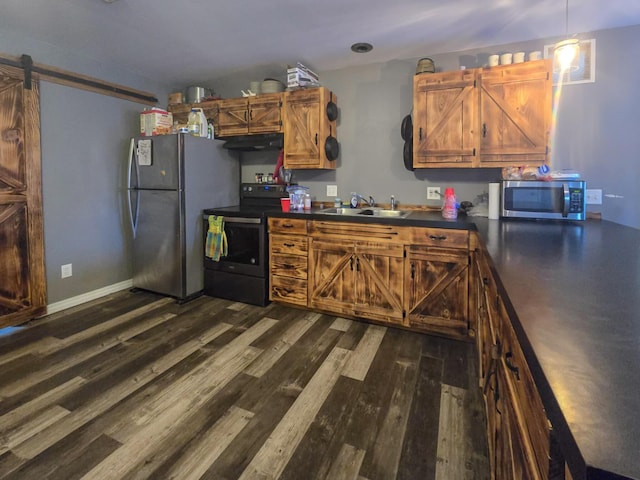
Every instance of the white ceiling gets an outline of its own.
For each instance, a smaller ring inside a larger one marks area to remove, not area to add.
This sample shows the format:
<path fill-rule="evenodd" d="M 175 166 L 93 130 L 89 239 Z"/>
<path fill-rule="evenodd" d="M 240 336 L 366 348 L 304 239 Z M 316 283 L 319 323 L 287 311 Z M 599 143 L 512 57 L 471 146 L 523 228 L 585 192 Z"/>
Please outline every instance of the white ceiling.
<path fill-rule="evenodd" d="M 110 4 L 100 0 L 2 0 L 0 8 L 0 28 L 16 31 L 69 52 L 176 85 L 212 80 L 251 68 L 276 65 L 283 66 L 299 61 L 316 70 L 331 70 L 353 65 L 419 57 L 534 39 L 565 36 L 565 2 L 561 0 L 283 0 L 118 0 Z M 640 0 L 569 0 L 569 34 L 640 24 Z M 373 43 L 374 50 L 366 54 L 352 53 L 349 47 L 356 42 Z M 34 58 L 35 62 L 47 64 L 47 58 Z"/>

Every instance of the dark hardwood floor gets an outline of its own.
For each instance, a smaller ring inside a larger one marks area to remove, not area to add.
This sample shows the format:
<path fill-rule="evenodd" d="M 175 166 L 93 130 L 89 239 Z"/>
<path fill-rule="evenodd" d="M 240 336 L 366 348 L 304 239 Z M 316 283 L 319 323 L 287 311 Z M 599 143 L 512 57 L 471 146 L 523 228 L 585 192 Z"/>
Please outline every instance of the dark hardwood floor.
<path fill-rule="evenodd" d="M 0 337 L 0 479 L 297 479 L 429 479 L 448 480 L 489 478 L 483 413 L 472 345 L 273 304 L 263 308 L 203 296 L 181 306 L 172 300 L 144 292 L 121 292 L 35 321 Z"/>

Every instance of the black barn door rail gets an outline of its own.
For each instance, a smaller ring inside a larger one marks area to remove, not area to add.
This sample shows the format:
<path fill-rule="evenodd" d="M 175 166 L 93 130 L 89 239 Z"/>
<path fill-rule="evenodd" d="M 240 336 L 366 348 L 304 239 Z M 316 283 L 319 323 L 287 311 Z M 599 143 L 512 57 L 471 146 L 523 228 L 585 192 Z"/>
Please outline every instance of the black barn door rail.
<path fill-rule="evenodd" d="M 24 70 L 24 85 L 26 89 L 31 89 L 31 84 L 32 74 L 37 72 L 42 80 L 82 89 L 106 95 L 129 100 L 147 105 L 154 105 L 158 103 L 158 99 L 151 93 L 131 89 L 124 86 L 104 81 L 53 67 L 38 64 L 34 64 L 32 58 L 28 55 L 23 55 L 18 58 L 0 55 L 0 65 L 6 65 Z"/>

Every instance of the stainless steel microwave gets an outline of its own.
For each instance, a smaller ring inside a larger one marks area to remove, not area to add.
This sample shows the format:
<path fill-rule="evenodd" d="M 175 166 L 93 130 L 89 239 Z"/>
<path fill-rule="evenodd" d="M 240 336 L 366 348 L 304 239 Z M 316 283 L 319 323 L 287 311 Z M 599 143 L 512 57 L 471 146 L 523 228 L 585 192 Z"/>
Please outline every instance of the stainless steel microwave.
<path fill-rule="evenodd" d="M 544 219 L 575 220 L 584 220 L 586 216 L 586 182 L 581 180 L 564 181 L 560 180 L 553 181 L 503 181 L 501 195 L 501 217 L 508 217 Z"/>

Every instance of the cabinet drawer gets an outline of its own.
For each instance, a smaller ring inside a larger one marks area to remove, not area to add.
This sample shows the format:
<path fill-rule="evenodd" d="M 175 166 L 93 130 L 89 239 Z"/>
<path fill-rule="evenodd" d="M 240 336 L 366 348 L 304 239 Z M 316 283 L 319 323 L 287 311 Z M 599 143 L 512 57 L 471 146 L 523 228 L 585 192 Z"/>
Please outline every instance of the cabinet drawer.
<path fill-rule="evenodd" d="M 409 243 L 414 244 L 438 247 L 455 248 L 461 248 L 468 249 L 469 245 L 469 231 L 449 229 L 425 228 L 410 228 L 408 232 Z"/>
<path fill-rule="evenodd" d="M 274 235 L 276 234 L 270 236 L 270 243 L 271 254 L 279 254 L 302 255 L 306 257 L 308 250 L 308 241 L 306 236 L 288 235 Z"/>
<path fill-rule="evenodd" d="M 279 218 L 269 218 L 268 221 L 269 232 L 274 233 L 278 233 L 297 234 L 306 235 L 307 231 L 307 221 L 301 219 Z"/>
<path fill-rule="evenodd" d="M 545 410 L 521 348 L 503 306 L 501 307 L 501 316 L 500 335 L 502 342 L 502 359 L 504 366 L 508 388 L 512 396 L 512 400 L 525 445 L 531 449 L 537 467 L 543 478 L 548 474 L 550 449 L 549 442 L 550 429 Z"/>
<path fill-rule="evenodd" d="M 273 254 L 271 258 L 271 274 L 274 275 L 306 279 L 307 277 L 307 257 L 305 256 L 279 254 Z"/>
<path fill-rule="evenodd" d="M 376 240 L 397 242 L 401 240 L 400 232 L 402 229 L 396 226 L 372 223 L 352 223 L 336 221 L 316 221 L 311 222 L 309 234 L 315 237 L 320 238 L 326 235 L 334 239 L 338 236 L 346 237 L 351 240 L 357 240 L 362 239 L 367 240 L 371 239 Z"/>
<path fill-rule="evenodd" d="M 307 281 L 300 279 L 273 275 L 271 277 L 270 300 L 275 301 L 281 301 L 302 306 L 307 306 Z"/>

